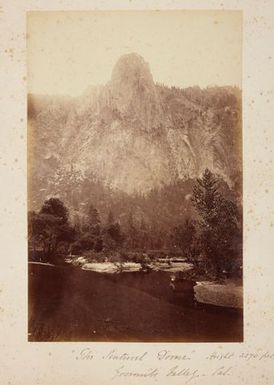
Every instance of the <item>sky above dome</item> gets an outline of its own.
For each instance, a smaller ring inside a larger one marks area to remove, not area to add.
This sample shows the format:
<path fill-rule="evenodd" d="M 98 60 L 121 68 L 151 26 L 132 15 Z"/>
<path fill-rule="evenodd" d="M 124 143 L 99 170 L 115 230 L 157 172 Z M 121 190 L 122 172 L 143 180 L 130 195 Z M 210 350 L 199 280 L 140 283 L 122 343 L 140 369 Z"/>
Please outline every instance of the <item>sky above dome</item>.
<path fill-rule="evenodd" d="M 111 77 L 112 70 L 119 57 L 128 53 L 135 52 L 142 56 L 149 64 L 154 81 L 170 86 L 186 87 L 195 86 L 205 87 L 213 85 L 229 85 L 241 87 L 242 69 L 242 13 L 237 11 L 95 11 L 81 12 L 77 11 L 49 12 L 28 12 L 27 28 L 28 74 L 28 92 L 39 94 L 62 94 L 74 96 L 82 94 L 89 86 L 107 83 Z"/>

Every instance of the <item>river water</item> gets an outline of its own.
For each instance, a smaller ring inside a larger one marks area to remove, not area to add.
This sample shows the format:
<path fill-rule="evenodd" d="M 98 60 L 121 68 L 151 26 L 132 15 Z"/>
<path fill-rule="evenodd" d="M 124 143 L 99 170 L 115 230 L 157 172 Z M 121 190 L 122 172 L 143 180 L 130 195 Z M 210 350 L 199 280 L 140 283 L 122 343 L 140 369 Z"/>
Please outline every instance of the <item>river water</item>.
<path fill-rule="evenodd" d="M 116 274 L 107 274 L 90 271 L 85 271 L 76 267 L 59 267 L 30 264 L 29 269 L 29 340 L 34 341 L 105 341 L 170 342 L 231 342 L 242 341 L 243 335 L 243 317 L 241 310 L 233 310 L 217 307 L 197 304 L 194 298 L 194 282 L 187 280 L 181 280 L 180 284 L 174 292 L 171 286 L 170 273 L 165 271 L 135 272 Z"/>

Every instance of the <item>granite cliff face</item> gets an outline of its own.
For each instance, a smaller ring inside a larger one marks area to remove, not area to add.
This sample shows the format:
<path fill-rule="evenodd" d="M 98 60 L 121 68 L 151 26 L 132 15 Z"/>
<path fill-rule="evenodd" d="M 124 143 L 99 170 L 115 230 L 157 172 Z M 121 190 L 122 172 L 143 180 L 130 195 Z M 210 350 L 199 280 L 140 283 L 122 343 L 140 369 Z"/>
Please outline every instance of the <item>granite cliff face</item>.
<path fill-rule="evenodd" d="M 79 98 L 69 98 L 29 95 L 29 172 L 31 189 L 35 195 L 44 191 L 42 195 L 58 193 L 58 189 L 69 189 L 71 185 L 79 186 L 82 180 L 92 176 L 108 186 L 131 194 L 135 191 L 145 193 L 152 189 L 173 183 L 177 179 L 185 179 L 200 176 L 206 167 L 219 174 L 232 186 L 241 173 L 240 139 L 241 135 L 241 95 L 238 89 L 230 87 L 213 87 L 202 90 L 197 87 L 187 89 L 171 88 L 154 83 L 148 64 L 138 54 L 129 54 L 121 57 L 114 67 L 110 81 L 105 86 L 91 87 Z M 68 171 L 70 176 L 63 185 L 60 181 Z"/>

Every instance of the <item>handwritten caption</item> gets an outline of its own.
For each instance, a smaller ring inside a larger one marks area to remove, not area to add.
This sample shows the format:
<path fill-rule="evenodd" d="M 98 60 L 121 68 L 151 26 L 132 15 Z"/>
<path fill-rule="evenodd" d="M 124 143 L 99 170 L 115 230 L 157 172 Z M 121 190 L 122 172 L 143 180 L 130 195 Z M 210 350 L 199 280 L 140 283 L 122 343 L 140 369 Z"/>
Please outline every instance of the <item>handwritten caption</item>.
<path fill-rule="evenodd" d="M 134 354 L 116 349 L 112 349 L 103 354 L 97 353 L 88 347 L 78 351 L 73 350 L 76 361 L 98 361 L 115 363 L 110 372 L 111 379 L 134 377 L 137 378 L 156 378 L 160 377 L 175 378 L 183 378 L 185 384 L 193 383 L 197 380 L 207 376 L 221 378 L 230 376 L 235 368 L 235 361 L 239 363 L 254 361 L 267 362 L 274 360 L 274 354 L 267 351 L 261 352 L 237 352 L 229 351 L 220 353 L 220 352 L 213 351 L 202 356 L 197 357 L 197 353 L 194 349 L 191 353 L 175 354 L 171 350 L 163 349 L 153 353 L 144 350 L 137 354 Z M 206 361 L 209 365 L 202 365 L 204 368 L 197 367 L 197 358 L 200 363 Z"/>

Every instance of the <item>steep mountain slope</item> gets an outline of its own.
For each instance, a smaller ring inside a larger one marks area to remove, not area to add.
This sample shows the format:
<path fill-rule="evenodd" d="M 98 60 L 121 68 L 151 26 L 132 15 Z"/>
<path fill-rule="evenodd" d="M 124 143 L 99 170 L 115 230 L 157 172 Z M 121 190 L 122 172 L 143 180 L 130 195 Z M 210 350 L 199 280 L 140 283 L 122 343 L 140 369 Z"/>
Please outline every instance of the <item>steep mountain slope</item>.
<path fill-rule="evenodd" d="M 241 173 L 241 119 L 240 90 L 229 87 L 214 87 L 203 90 L 199 88 L 181 89 L 168 87 L 154 83 L 148 64 L 138 54 L 129 54 L 121 57 L 113 69 L 111 80 L 105 86 L 91 87 L 79 98 L 46 97 L 33 95 L 29 95 L 29 165 L 30 187 L 30 206 L 36 207 L 47 195 L 54 194 L 64 195 L 65 190 L 75 189 L 81 190 L 83 181 L 89 178 L 97 179 L 106 186 L 131 194 L 135 192 L 146 193 L 153 189 L 174 183 L 178 179 L 185 179 L 199 177 L 206 167 L 219 174 L 232 186 Z M 69 173 L 69 178 L 63 178 Z"/>

